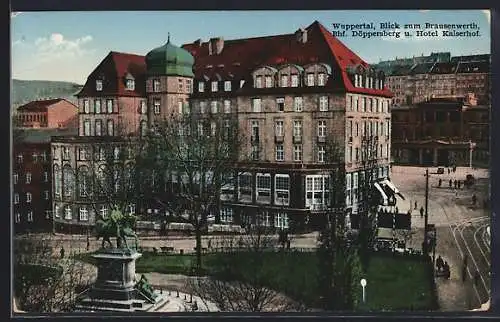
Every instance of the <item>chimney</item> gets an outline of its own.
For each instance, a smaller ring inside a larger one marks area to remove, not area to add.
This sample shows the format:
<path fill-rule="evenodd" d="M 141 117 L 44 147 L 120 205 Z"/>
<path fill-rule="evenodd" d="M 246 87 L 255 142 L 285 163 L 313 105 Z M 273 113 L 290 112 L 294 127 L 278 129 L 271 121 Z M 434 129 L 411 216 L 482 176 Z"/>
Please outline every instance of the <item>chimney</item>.
<path fill-rule="evenodd" d="M 209 55 L 217 55 L 221 53 L 223 49 L 224 45 L 224 41 L 222 37 L 219 37 L 215 38 L 211 38 L 209 41 Z"/>
<path fill-rule="evenodd" d="M 202 40 L 200 39 L 198 39 L 193 43 L 199 47 L 201 47 Z"/>
<path fill-rule="evenodd" d="M 299 28 L 295 33 L 296 39 L 299 43 L 303 43 L 303 44 L 307 42 L 307 31 L 303 28 Z"/>

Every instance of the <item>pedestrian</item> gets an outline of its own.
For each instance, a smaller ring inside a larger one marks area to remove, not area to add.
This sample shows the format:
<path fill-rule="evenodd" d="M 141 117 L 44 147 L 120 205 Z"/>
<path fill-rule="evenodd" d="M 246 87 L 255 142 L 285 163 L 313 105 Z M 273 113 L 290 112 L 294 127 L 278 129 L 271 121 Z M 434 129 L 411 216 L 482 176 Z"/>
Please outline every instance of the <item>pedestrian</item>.
<path fill-rule="evenodd" d="M 442 179 L 440 178 L 438 182 L 438 187 L 441 187 L 442 183 Z"/>
<path fill-rule="evenodd" d="M 208 243 L 207 248 L 210 249 L 211 249 L 211 243 L 212 243 L 211 239 L 208 239 Z"/>
<path fill-rule="evenodd" d="M 86 251 L 88 252 L 90 248 L 90 242 L 87 238 Z"/>
<path fill-rule="evenodd" d="M 455 190 L 455 198 L 459 199 L 458 198 L 458 190 Z"/>
<path fill-rule="evenodd" d="M 457 189 L 457 180 L 454 180 L 454 188 Z"/>
<path fill-rule="evenodd" d="M 472 203 L 475 207 L 477 200 L 477 198 L 475 194 L 473 194 L 472 197 Z"/>
<path fill-rule="evenodd" d="M 444 265 L 444 274 L 446 279 L 449 279 L 450 277 L 450 267 L 449 265 L 445 260 Z"/>
<path fill-rule="evenodd" d="M 467 273 L 466 266 L 463 266 L 462 269 L 462 282 L 465 283 L 467 277 Z"/>
<path fill-rule="evenodd" d="M 458 180 L 458 189 L 462 188 L 461 187 L 461 180 Z"/>
<path fill-rule="evenodd" d="M 449 176 L 450 173 L 450 168 L 447 168 L 447 172 Z"/>
<path fill-rule="evenodd" d="M 444 263 L 444 262 L 441 256 L 439 255 L 436 261 L 437 270 L 440 271 L 443 269 Z"/>
<path fill-rule="evenodd" d="M 415 201 L 414 206 L 415 211 L 417 208 L 417 201 Z"/>
<path fill-rule="evenodd" d="M 65 252 L 64 247 L 61 247 L 60 254 L 61 259 L 64 258 L 65 254 Z"/>
<path fill-rule="evenodd" d="M 422 219 L 424 215 L 424 209 L 422 205 L 420 209 L 420 215 Z"/>
<path fill-rule="evenodd" d="M 476 270 L 474 274 L 474 284 L 477 286 L 479 282 L 480 276 L 479 272 Z"/>
<path fill-rule="evenodd" d="M 450 178 L 449 183 L 449 188 L 452 188 L 452 181 Z"/>

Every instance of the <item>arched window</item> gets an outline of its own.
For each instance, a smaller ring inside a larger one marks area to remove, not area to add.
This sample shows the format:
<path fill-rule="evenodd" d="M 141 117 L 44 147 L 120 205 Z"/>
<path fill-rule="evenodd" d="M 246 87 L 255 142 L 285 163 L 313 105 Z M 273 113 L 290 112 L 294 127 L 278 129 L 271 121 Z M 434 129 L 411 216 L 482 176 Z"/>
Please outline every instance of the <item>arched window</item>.
<path fill-rule="evenodd" d="M 83 197 L 87 197 L 89 194 L 89 186 L 90 182 L 89 177 L 89 172 L 87 167 L 83 166 L 79 168 L 78 172 L 79 192 L 80 196 Z"/>
<path fill-rule="evenodd" d="M 74 189 L 75 180 L 74 179 L 74 174 L 72 169 L 70 165 L 65 165 L 63 168 L 63 186 L 64 192 L 63 192 L 65 197 L 70 197 L 73 195 Z"/>
<path fill-rule="evenodd" d="M 53 171 L 54 173 L 54 188 L 55 196 L 58 196 L 58 198 L 61 194 L 61 186 L 62 180 L 61 171 L 59 165 L 55 164 L 54 167 Z"/>

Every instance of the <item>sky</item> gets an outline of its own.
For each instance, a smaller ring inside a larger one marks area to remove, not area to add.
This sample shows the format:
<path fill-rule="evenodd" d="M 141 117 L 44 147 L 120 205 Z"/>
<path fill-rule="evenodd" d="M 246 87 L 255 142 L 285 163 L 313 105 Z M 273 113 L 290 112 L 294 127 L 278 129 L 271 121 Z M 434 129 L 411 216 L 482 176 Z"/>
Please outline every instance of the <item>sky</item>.
<path fill-rule="evenodd" d="M 16 79 L 69 81 L 83 84 L 90 73 L 110 51 L 124 52 L 144 55 L 152 49 L 163 45 L 166 41 L 169 33 L 173 44 L 180 46 L 201 38 L 204 42 L 213 37 L 222 37 L 226 39 L 233 39 L 292 33 L 301 27 L 306 27 L 317 20 L 330 31 L 334 30 L 333 23 L 351 24 L 374 23 L 378 27 L 381 22 L 395 22 L 401 24 L 431 23 L 436 24 L 468 24 L 473 22 L 478 25 L 480 36 L 467 38 L 439 37 L 400 38 L 388 37 L 377 37 L 366 39 L 355 37 L 349 32 L 339 39 L 368 63 L 376 63 L 381 60 L 426 55 L 432 52 L 450 52 L 452 56 L 457 55 L 484 54 L 490 53 L 490 15 L 488 10 L 386 10 L 326 11 L 127 11 L 63 12 L 19 12 L 11 13 L 12 77 Z"/>

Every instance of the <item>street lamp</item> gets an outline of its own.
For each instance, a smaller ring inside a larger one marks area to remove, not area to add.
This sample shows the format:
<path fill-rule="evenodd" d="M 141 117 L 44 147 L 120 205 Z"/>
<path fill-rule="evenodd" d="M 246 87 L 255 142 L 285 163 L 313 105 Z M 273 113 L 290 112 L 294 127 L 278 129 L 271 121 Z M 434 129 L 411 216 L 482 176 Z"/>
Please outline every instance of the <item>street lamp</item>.
<path fill-rule="evenodd" d="M 367 283 L 366 279 L 362 278 L 364 279 L 361 279 L 360 283 L 362 287 L 362 295 L 363 305 L 366 301 L 366 295 L 365 288 L 367 284 Z"/>

